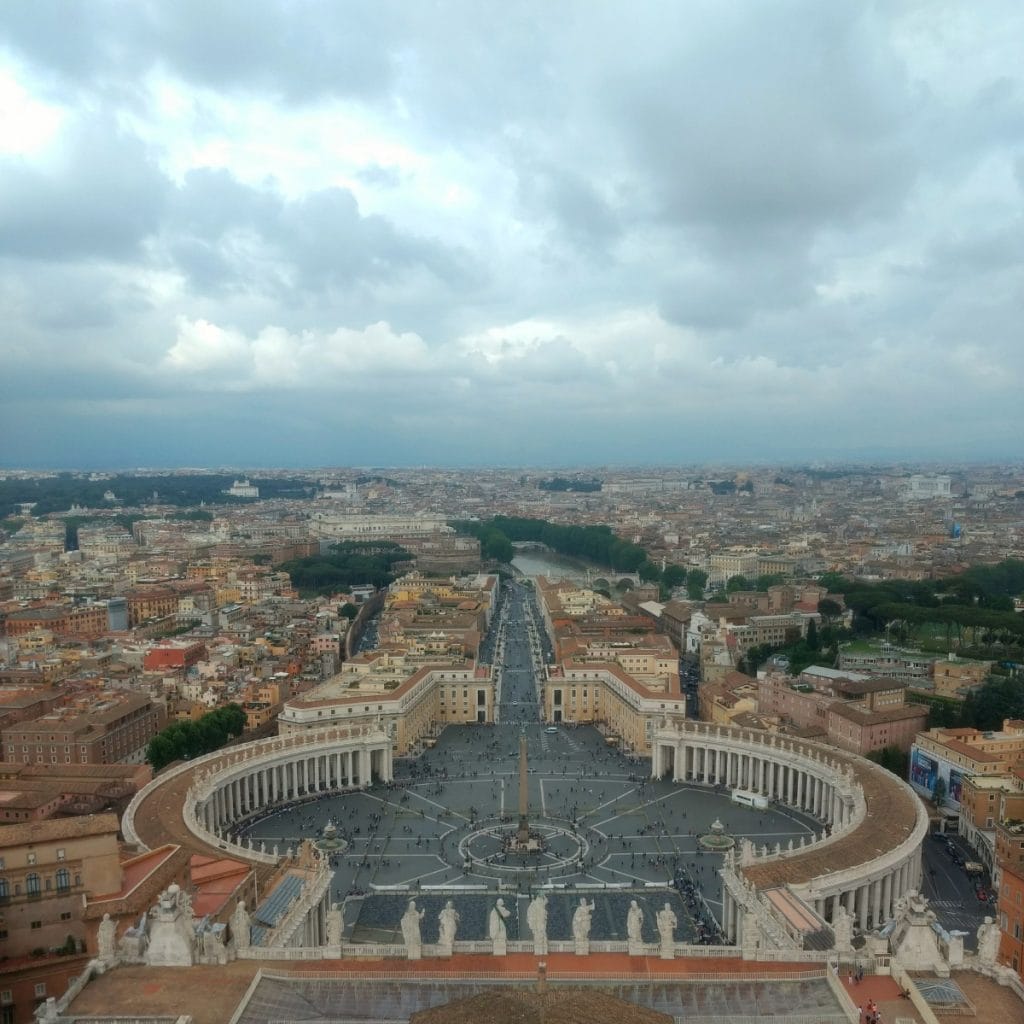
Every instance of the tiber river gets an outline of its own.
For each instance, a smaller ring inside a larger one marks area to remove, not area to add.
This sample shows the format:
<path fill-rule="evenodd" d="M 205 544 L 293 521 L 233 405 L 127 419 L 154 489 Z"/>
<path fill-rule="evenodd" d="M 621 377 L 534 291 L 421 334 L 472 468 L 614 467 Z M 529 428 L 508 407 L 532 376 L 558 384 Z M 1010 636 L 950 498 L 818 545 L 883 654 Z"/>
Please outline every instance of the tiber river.
<path fill-rule="evenodd" d="M 554 552 L 533 549 L 519 551 L 512 560 L 512 565 L 525 575 L 530 576 L 542 575 L 554 578 L 558 578 L 567 576 L 573 580 L 585 582 L 587 562 L 560 555 Z M 607 576 L 606 572 L 593 568 L 594 576 Z"/>

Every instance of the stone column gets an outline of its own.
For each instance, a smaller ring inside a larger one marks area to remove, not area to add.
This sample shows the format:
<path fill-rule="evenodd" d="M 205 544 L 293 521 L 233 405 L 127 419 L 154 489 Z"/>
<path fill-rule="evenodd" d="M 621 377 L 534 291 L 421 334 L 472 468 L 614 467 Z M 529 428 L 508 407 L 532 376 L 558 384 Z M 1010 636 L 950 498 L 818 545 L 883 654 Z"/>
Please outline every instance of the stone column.
<path fill-rule="evenodd" d="M 857 897 L 857 901 L 859 912 L 859 927 L 862 932 L 866 931 L 868 926 L 869 897 L 870 889 L 870 884 L 866 884 L 858 888 Z"/>
<path fill-rule="evenodd" d="M 876 879 L 871 882 L 872 904 L 872 926 L 876 929 L 880 927 L 882 920 L 881 914 L 882 894 L 882 879 Z"/>

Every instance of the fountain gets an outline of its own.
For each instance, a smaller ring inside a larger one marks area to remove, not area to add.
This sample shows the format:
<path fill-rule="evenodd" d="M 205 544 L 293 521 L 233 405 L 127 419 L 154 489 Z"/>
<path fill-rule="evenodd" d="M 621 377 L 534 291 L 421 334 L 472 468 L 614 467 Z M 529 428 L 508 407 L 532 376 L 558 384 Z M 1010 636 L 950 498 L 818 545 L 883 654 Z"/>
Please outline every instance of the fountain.
<path fill-rule="evenodd" d="M 322 831 L 320 840 L 315 841 L 316 848 L 322 852 L 330 855 L 331 854 L 343 851 L 347 848 L 348 844 L 346 840 L 342 838 L 336 825 L 329 819 Z"/>
<path fill-rule="evenodd" d="M 702 848 L 714 852 L 725 852 L 735 847 L 735 838 L 725 833 L 725 827 L 717 817 L 710 827 L 710 831 L 698 837 L 698 842 Z"/>

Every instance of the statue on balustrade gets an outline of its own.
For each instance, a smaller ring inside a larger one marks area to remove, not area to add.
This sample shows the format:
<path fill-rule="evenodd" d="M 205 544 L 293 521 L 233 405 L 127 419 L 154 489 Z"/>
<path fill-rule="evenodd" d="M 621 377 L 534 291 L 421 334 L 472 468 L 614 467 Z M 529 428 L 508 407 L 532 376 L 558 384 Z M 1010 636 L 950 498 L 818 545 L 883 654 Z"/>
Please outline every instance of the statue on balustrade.
<path fill-rule="evenodd" d="M 400 925 L 404 943 L 407 949 L 408 959 L 420 959 L 422 954 L 421 923 L 426 911 L 417 910 L 415 900 L 410 899 Z"/>
<path fill-rule="evenodd" d="M 460 916 L 455 908 L 452 900 L 448 900 L 439 915 L 439 944 L 443 953 L 450 956 L 452 952 Z"/>
<path fill-rule="evenodd" d="M 527 911 L 527 923 L 532 933 L 535 955 L 546 955 L 548 951 L 547 926 L 547 897 L 543 894 L 538 894 L 529 903 Z"/>
<path fill-rule="evenodd" d="M 674 931 L 678 921 L 677 917 L 669 903 L 665 902 L 662 909 L 658 913 L 656 918 L 660 941 L 660 958 L 665 959 L 672 959 L 674 955 Z"/>
<path fill-rule="evenodd" d="M 575 955 L 589 955 L 589 938 L 592 921 L 592 914 L 596 904 L 592 901 L 588 903 L 586 897 L 582 897 L 579 904 L 574 913 L 572 920 L 572 928 L 575 945 Z"/>
<path fill-rule="evenodd" d="M 493 951 L 495 955 L 505 955 L 507 951 L 507 932 L 506 921 L 510 916 L 510 912 L 505 906 L 503 898 L 498 898 L 494 907 L 490 912 L 488 924 L 488 934 L 494 945 Z"/>

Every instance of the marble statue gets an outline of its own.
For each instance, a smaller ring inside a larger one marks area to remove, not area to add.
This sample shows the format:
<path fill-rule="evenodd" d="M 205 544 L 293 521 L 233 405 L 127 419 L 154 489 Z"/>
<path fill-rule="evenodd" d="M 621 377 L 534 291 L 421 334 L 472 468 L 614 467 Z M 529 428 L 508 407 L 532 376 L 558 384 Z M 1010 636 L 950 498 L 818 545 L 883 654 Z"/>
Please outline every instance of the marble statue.
<path fill-rule="evenodd" d="M 422 952 L 421 929 L 421 922 L 426 912 L 417 909 L 415 900 L 410 899 L 405 912 L 401 920 L 401 931 L 409 959 L 420 959 Z"/>
<path fill-rule="evenodd" d="M 640 941 L 642 937 L 641 933 L 643 920 L 644 915 L 636 900 L 631 900 L 627 916 L 627 937 L 632 940 Z"/>
<path fill-rule="evenodd" d="M 494 945 L 494 955 L 505 955 L 507 951 L 507 930 L 505 922 L 510 916 L 510 911 L 505 907 L 503 898 L 498 898 L 494 907 L 490 912 L 488 924 L 488 934 Z"/>
<path fill-rule="evenodd" d="M 543 894 L 538 894 L 529 902 L 526 918 L 533 937 L 534 955 L 547 955 L 548 949 L 547 924 L 547 897 Z"/>
<path fill-rule="evenodd" d="M 642 943 L 642 927 L 644 916 L 643 910 L 639 906 L 635 899 L 630 901 L 630 906 L 628 910 L 626 924 L 628 949 L 629 955 L 640 955 Z"/>
<path fill-rule="evenodd" d="M 834 913 L 832 925 L 835 949 L 842 952 L 849 952 L 853 947 L 853 919 L 844 904 L 840 901 Z"/>
<path fill-rule="evenodd" d="M 669 902 L 665 902 L 662 909 L 657 913 L 656 918 L 660 941 L 660 959 L 672 959 L 674 955 L 674 930 L 678 922 L 677 916 L 672 909 Z"/>
<path fill-rule="evenodd" d="M 438 943 L 442 950 L 442 954 L 451 956 L 460 916 L 452 900 L 448 900 L 439 915 L 439 938 Z"/>
<path fill-rule="evenodd" d="M 983 923 L 978 927 L 976 935 L 977 939 L 977 957 L 982 964 L 993 967 L 996 963 L 1000 940 L 1000 929 L 991 916 L 986 916 Z"/>
<path fill-rule="evenodd" d="M 233 912 L 230 921 L 231 934 L 235 944 L 236 949 L 247 948 L 251 945 L 251 920 L 243 899 L 239 899 Z"/>
<path fill-rule="evenodd" d="M 596 904 L 592 901 L 588 903 L 586 897 L 581 897 L 580 902 L 574 913 L 572 920 L 572 929 L 575 945 L 575 955 L 589 955 L 589 936 L 591 927 L 592 913 Z"/>
<path fill-rule="evenodd" d="M 98 949 L 98 956 L 102 959 L 112 959 L 115 954 L 116 922 L 112 920 L 109 913 L 104 913 L 103 918 L 98 927 L 97 937 Z"/>

